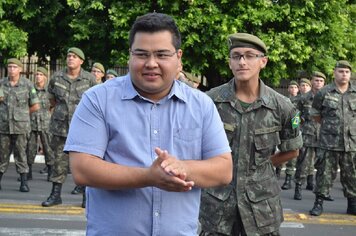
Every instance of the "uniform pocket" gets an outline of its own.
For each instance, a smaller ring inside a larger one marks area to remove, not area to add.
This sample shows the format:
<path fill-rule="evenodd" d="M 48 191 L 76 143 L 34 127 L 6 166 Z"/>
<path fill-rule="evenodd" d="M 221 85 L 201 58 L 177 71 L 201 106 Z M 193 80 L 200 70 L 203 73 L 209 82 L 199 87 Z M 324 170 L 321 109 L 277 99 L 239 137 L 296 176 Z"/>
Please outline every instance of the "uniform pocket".
<path fill-rule="evenodd" d="M 219 225 L 223 217 L 233 216 L 236 212 L 236 203 L 233 198 L 234 198 L 234 194 L 232 194 L 233 188 L 232 184 L 227 186 L 216 188 L 210 188 L 202 190 L 200 213 L 200 220 L 203 225 L 211 229 Z"/>
<path fill-rule="evenodd" d="M 254 158 L 254 162 L 257 166 L 263 164 L 268 161 L 269 161 L 269 158 L 276 146 L 278 146 L 281 142 L 278 131 L 282 128 L 278 126 L 274 127 L 261 129 L 256 129 L 255 131 L 254 142 L 256 151 L 255 154 Z"/>
<path fill-rule="evenodd" d="M 274 178 L 270 178 L 265 180 L 248 184 L 246 188 L 247 197 L 248 197 L 255 220 L 258 227 L 262 227 L 267 226 L 273 224 L 277 222 L 279 217 L 278 216 L 281 212 L 280 200 L 279 195 L 280 189 L 277 182 Z"/>

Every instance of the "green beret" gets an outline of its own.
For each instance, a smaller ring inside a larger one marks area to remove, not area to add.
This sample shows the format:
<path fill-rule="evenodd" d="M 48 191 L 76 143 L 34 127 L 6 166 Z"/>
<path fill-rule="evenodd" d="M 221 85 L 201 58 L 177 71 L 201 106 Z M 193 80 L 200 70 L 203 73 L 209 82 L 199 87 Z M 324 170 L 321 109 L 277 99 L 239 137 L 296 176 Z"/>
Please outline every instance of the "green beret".
<path fill-rule="evenodd" d="M 101 63 L 97 62 L 93 64 L 93 68 L 94 67 L 98 69 L 103 73 L 105 74 L 105 70 L 103 65 Z"/>
<path fill-rule="evenodd" d="M 297 81 L 293 80 L 291 80 L 288 86 L 295 85 L 298 87 L 299 87 L 299 83 L 298 85 Z"/>
<path fill-rule="evenodd" d="M 309 79 L 305 78 L 301 78 L 299 82 L 300 84 L 303 83 L 307 83 L 310 87 L 311 85 L 311 83 Z"/>
<path fill-rule="evenodd" d="M 85 56 L 82 50 L 78 48 L 74 47 L 72 47 L 68 49 L 67 53 L 71 53 L 70 52 L 75 54 L 83 60 L 85 60 Z"/>
<path fill-rule="evenodd" d="M 324 79 L 325 81 L 326 79 L 325 73 L 324 75 L 323 73 L 318 71 L 314 71 L 312 74 L 313 77 L 319 77 Z"/>
<path fill-rule="evenodd" d="M 48 72 L 46 68 L 42 67 L 37 67 L 37 70 L 36 71 L 43 73 L 47 78 L 48 76 Z"/>
<path fill-rule="evenodd" d="M 11 58 L 7 60 L 7 65 L 11 64 L 15 64 L 22 68 L 23 68 L 23 65 L 21 61 L 15 58 Z"/>
<path fill-rule="evenodd" d="M 348 61 L 344 60 L 341 60 L 337 62 L 335 66 L 335 68 L 349 68 L 352 72 L 352 67 L 350 63 Z"/>
<path fill-rule="evenodd" d="M 262 40 L 255 36 L 250 34 L 244 33 L 236 33 L 228 36 L 228 44 L 230 52 L 233 48 L 239 47 L 243 47 L 252 48 L 260 51 L 264 53 L 265 55 L 267 52 L 267 48 L 265 44 Z"/>
<path fill-rule="evenodd" d="M 118 73 L 113 69 L 108 69 L 106 73 L 107 74 L 111 74 L 115 76 L 116 77 L 118 77 Z"/>

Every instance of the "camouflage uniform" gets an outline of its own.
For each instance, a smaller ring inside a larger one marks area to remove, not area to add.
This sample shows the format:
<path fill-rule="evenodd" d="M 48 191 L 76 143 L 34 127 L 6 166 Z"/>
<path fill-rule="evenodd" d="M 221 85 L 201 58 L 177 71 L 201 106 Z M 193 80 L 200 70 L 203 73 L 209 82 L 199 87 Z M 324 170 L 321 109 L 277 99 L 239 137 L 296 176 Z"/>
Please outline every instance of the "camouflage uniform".
<path fill-rule="evenodd" d="M 340 93 L 336 86 L 335 81 L 323 88 L 316 94 L 312 105 L 314 113 L 321 116 L 320 139 L 320 150 L 318 149 L 315 167 L 317 169 L 315 194 L 323 199 L 329 195 L 329 189 L 332 187 L 333 179 L 336 174 L 338 163 L 340 167 L 340 178 L 345 198 L 356 198 L 356 168 L 355 170 L 356 161 L 356 85 L 350 82 L 348 90 L 344 93 Z"/>
<path fill-rule="evenodd" d="M 80 74 L 76 79 L 70 79 L 66 74 L 66 69 L 55 73 L 49 82 L 48 89 L 50 99 L 55 99 L 56 104 L 51 118 L 49 131 L 52 133 L 51 147 L 54 153 L 54 162 L 53 171 L 49 181 L 56 183 L 64 183 L 68 172 L 69 162 L 69 156 L 63 152 L 64 145 L 67 135 L 70 122 L 83 93 L 88 89 L 96 84 L 95 77 L 85 70 L 81 69 Z"/>
<path fill-rule="evenodd" d="M 269 88 L 260 79 L 260 97 L 245 110 L 235 96 L 235 78 L 231 81 L 208 92 L 208 95 L 212 98 L 216 105 L 223 122 L 232 151 L 234 165 L 232 182 L 228 186 L 217 188 L 210 188 L 203 190 L 201 202 L 200 221 L 203 231 L 203 235 L 231 235 L 243 227 L 247 235 L 278 235 L 279 226 L 283 220 L 283 213 L 279 194 L 280 190 L 270 158 L 277 145 L 282 152 L 299 149 L 302 145 L 302 140 L 299 130 L 299 126 L 292 128 L 292 119 L 297 116 L 297 112 L 288 99 Z"/>
<path fill-rule="evenodd" d="M 316 150 L 318 144 L 320 125 L 319 123 L 315 121 L 311 115 L 312 103 L 313 103 L 314 95 L 312 91 L 310 91 L 302 95 L 297 104 L 297 108 L 301 113 L 302 126 L 301 126 L 303 141 L 303 147 L 301 150 L 300 154 L 297 159 L 297 168 L 295 176 L 295 183 L 303 185 L 308 175 L 313 175 L 314 171 L 314 162 Z"/>
<path fill-rule="evenodd" d="M 27 160 L 29 165 L 33 164 L 37 153 L 38 145 L 38 138 L 39 136 L 42 143 L 45 159 L 46 165 L 53 165 L 54 161 L 53 152 L 50 146 L 50 141 L 49 124 L 51 115 L 50 112 L 50 107 L 49 96 L 47 90 L 36 87 L 37 94 L 39 98 L 40 104 L 40 110 L 36 111 L 31 114 L 31 132 L 29 136 L 27 152 Z"/>
<path fill-rule="evenodd" d="M 295 172 L 295 170 L 297 159 L 295 158 L 293 159 L 288 161 L 285 165 L 286 165 L 286 169 L 285 171 L 286 175 L 288 175 L 293 176 Z M 301 95 L 300 94 L 296 95 L 298 96 L 290 97 L 290 100 L 294 106 L 296 106 L 301 97 Z"/>
<path fill-rule="evenodd" d="M 27 161 L 26 152 L 28 135 L 30 131 L 30 118 L 29 107 L 39 102 L 33 83 L 24 77 L 20 77 L 17 84 L 12 87 L 8 78 L 3 78 L 0 82 L 0 87 L 2 88 L 4 96 L 0 104 L 0 173 L 6 172 L 9 164 L 9 160 L 12 150 L 14 154 L 15 163 L 17 172 L 21 174 L 29 172 Z"/>

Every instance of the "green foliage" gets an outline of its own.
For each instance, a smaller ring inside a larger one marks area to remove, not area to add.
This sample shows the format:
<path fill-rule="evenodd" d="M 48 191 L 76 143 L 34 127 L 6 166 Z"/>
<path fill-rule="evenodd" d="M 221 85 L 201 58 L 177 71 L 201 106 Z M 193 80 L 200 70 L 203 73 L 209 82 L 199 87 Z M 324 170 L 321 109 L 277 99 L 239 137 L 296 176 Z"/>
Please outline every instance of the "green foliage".
<path fill-rule="evenodd" d="M 119 65 L 126 65 L 128 58 L 128 34 L 131 26 L 137 16 L 154 11 L 168 14 L 174 17 L 181 31 L 183 42 L 182 48 L 184 52 L 183 58 L 184 70 L 207 76 L 210 87 L 218 85 L 230 79 L 232 75 L 228 65 L 228 51 L 226 40 L 228 35 L 237 32 L 248 32 L 256 35 L 264 41 L 268 47 L 269 62 L 261 77 L 270 84 L 277 85 L 281 79 L 296 77 L 299 71 L 303 70 L 309 72 L 316 69 L 322 71 L 331 78 L 332 70 L 336 60 L 347 59 L 355 66 L 356 33 L 355 29 L 356 7 L 355 1 L 339 0 L 292 0 L 224 0 L 220 1 L 208 0 L 172 0 L 124 1 L 102 0 L 2 0 L 0 4 L 0 45 L 3 55 L 24 55 L 26 51 L 30 54 L 36 51 L 41 56 L 49 55 L 53 58 L 64 53 L 69 46 L 77 46 L 82 48 L 88 57 L 88 62 L 99 61 L 108 66 Z"/>

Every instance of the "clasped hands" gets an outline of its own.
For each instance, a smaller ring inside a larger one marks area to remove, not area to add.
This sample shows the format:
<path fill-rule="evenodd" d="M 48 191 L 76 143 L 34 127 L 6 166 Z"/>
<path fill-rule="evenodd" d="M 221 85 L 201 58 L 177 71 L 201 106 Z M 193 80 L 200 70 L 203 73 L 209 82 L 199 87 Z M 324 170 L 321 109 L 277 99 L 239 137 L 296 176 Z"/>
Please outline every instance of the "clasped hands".
<path fill-rule="evenodd" d="M 154 186 L 162 189 L 168 191 L 179 192 L 183 192 L 190 191 L 194 185 L 194 181 L 187 179 L 188 174 L 187 172 L 188 170 L 185 163 L 169 154 L 166 150 L 161 150 L 158 146 L 155 150 L 157 157 L 150 168 L 151 173 L 153 178 Z"/>

